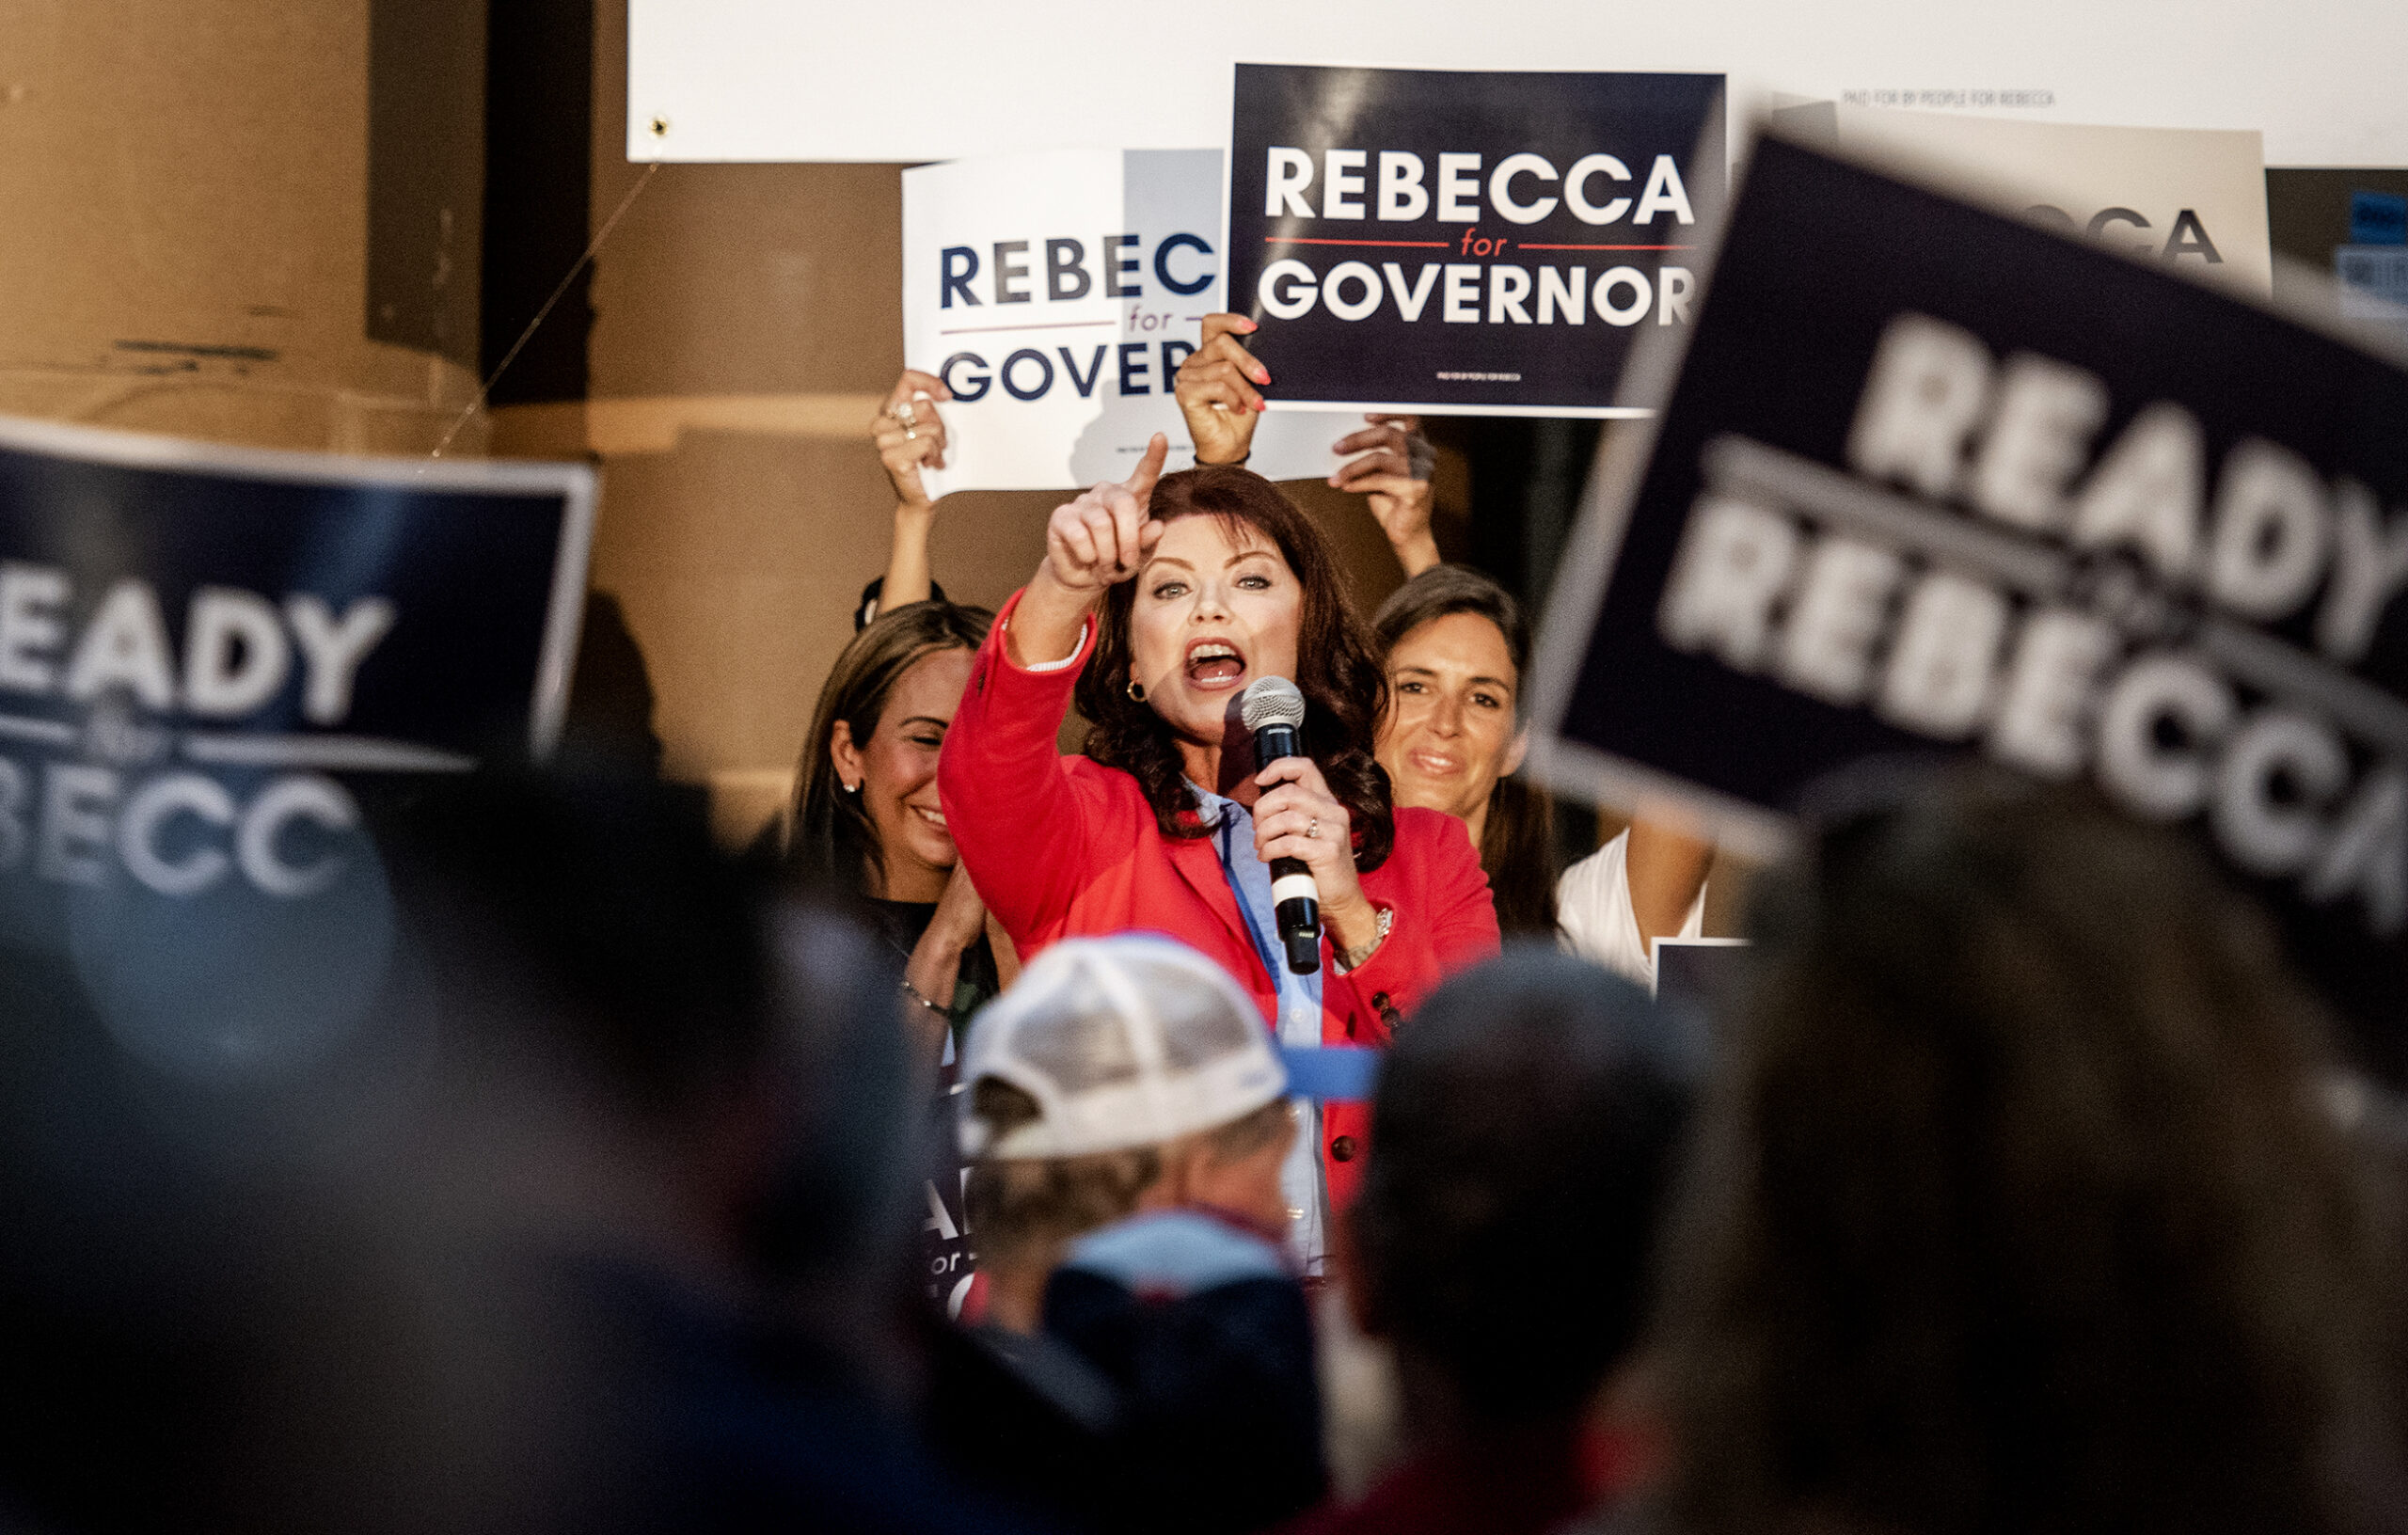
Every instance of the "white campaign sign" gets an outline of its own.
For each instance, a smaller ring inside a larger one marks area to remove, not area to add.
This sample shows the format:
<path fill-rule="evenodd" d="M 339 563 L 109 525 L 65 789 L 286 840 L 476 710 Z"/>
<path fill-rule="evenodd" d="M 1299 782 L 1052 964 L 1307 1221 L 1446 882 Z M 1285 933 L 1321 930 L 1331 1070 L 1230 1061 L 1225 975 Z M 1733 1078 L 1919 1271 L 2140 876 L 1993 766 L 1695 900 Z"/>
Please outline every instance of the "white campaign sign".
<path fill-rule="evenodd" d="M 1154 432 L 1171 439 L 1170 470 L 1191 467 L 1194 453 L 1169 385 L 1180 360 L 1196 348 L 1202 316 L 1224 308 L 1219 240 L 1222 152 L 1217 150 L 1088 150 L 984 156 L 911 169 L 903 175 L 904 314 L 906 365 L 942 376 L 955 398 L 940 407 L 949 433 L 945 469 L 923 472 L 934 495 L 974 489 L 1055 489 L 1126 478 Z M 1269 412 L 1259 425 L 1249 467 L 1272 480 L 1324 479 L 1342 462 L 1331 449 L 1361 418 L 1315 412 Z"/>
<path fill-rule="evenodd" d="M 1188 11 L 1116 0 L 1022 0 L 1015 5 L 832 6 L 782 0 L 630 0 L 627 155 L 637 161 L 923 161 L 1012 150 L 1101 145 L 1165 148 L 1218 142 L 1226 132 L 1231 62 L 1241 57 L 1462 69 L 1707 72 L 1730 75 L 1734 111 L 1747 114 L 1780 93 L 1851 103 L 2161 127 L 2259 130 L 2274 165 L 2408 166 L 2408 95 L 2400 87 L 2400 59 L 2408 56 L 2408 6 L 2337 0 L 2273 6 L 2240 0 L 2030 0 L 2020 5 L 1935 7 L 1923 0 L 1696 0 L 1680 6 L 1623 0 L 1488 0 L 1473 21 L 1457 0 L 1231 0 Z"/>
<path fill-rule="evenodd" d="M 1945 182 L 1959 195 L 2083 233 L 2110 245 L 2162 259 L 2187 273 L 2221 277 L 2262 297 L 2273 290 L 2261 136 L 2257 132 L 2101 127 L 1840 105 L 1836 109 L 1837 149 Z"/>

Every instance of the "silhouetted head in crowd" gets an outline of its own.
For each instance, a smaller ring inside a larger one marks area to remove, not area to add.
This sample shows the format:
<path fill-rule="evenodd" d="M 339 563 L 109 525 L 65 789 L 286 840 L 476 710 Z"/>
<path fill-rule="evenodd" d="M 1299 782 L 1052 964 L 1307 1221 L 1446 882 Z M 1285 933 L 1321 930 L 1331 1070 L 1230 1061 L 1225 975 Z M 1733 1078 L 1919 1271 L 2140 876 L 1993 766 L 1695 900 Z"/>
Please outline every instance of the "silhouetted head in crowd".
<path fill-rule="evenodd" d="M 1109 586 L 1103 597 L 1092 657 L 1077 681 L 1076 706 L 1092 724 L 1085 754 L 1136 778 L 1164 836 L 1203 836 L 1180 743 L 1218 748 L 1237 724 L 1242 688 L 1264 676 L 1288 675 L 1308 702 L 1300 742 L 1351 815 L 1360 869 L 1375 870 L 1394 847 L 1394 823 L 1387 781 L 1371 753 L 1387 690 L 1375 642 L 1354 604 L 1328 538 L 1275 484 L 1242 467 L 1211 466 L 1164 476 L 1150 494 L 1149 517 L 1168 525 L 1137 578 Z M 1205 637 L 1225 641 L 1226 656 L 1198 655 L 1193 642 Z M 1224 771 L 1248 759 L 1232 752 Z"/>
<path fill-rule="evenodd" d="M 773 1028 L 773 981 L 756 892 L 709 844 L 704 828 L 668 796 L 635 775 L 604 770 L 547 775 L 482 772 L 416 804 L 387 837 L 388 858 L 407 919 L 429 961 L 427 975 L 447 1017 L 483 1026 L 452 1035 L 496 1053 L 495 1066 L 564 1071 L 646 1116 L 669 1118 L 752 1076 L 766 1055 Z"/>
<path fill-rule="evenodd" d="M 513 1097 L 523 1092 L 574 1111 L 589 1131 L 630 1138 L 687 1186 L 684 1214 L 735 1244 L 727 1256 L 793 1266 L 830 1254 L 848 1257 L 898 1223 L 900 1190 L 909 1190 L 914 1075 L 897 1031 L 891 975 L 872 940 L 798 889 L 777 894 L 713 845 L 695 805 L 673 791 L 623 772 L 567 770 L 540 775 L 481 774 L 420 805 L 388 837 L 389 858 L 424 967 L 424 985 L 445 1022 L 452 1073 Z"/>
<path fill-rule="evenodd" d="M 483 771 L 383 804 L 375 833 L 393 898 L 397 935 L 366 1052 L 345 1062 L 342 1133 L 278 1152 L 243 1183 L 166 1136 L 146 1146 L 122 1129 L 38 1204 L 10 1200 L 0 1389 L 0 1501 L 59 1529 L 597 1530 L 736 1527 L 694 1516 L 701 1486 L 729 1489 L 722 1505 L 819 1468 L 736 1445 L 739 1426 L 778 1419 L 774 1392 L 740 1382 L 739 1329 L 768 1309 L 818 1321 L 821 1343 L 800 1338 L 821 1393 L 851 1408 L 871 1370 L 893 1367 L 871 1322 L 903 1292 L 919 1097 L 895 1016 L 892 975 L 851 925 L 761 891 L 711 846 L 694 800 L 610 754 L 539 775 Z M 108 1261 L 69 1291 L 23 1223 L 43 1220 Z M 119 1060 L 91 1052 L 51 1079 L 64 1107 L 86 1100 L 87 1079 L 130 1076 Z"/>
<path fill-rule="evenodd" d="M 1557 924 L 1552 809 L 1545 792 L 1516 775 L 1527 752 L 1523 687 L 1530 648 L 1530 632 L 1518 602 L 1493 578 L 1463 565 L 1440 564 L 1419 573 L 1392 593 L 1374 615 L 1373 627 L 1386 658 L 1390 702 L 1380 727 L 1378 759 L 1389 775 L 1397 804 L 1437 809 L 1465 821 L 1490 881 L 1500 926 L 1508 936 L 1553 937 Z"/>
<path fill-rule="evenodd" d="M 742 1442 L 742 1423 L 776 1424 L 775 1391 L 745 1376 L 753 1332 L 769 1333 L 818 1390 L 871 1391 L 901 1379 L 900 1329 L 926 1085 L 907 1051 L 881 949 L 851 922 L 767 882 L 715 848 L 691 800 L 629 772 L 564 770 L 537 775 L 477 774 L 418 804 L 385 837 L 411 941 L 412 991 L 435 1013 L 442 1044 L 427 1097 L 425 1183 L 404 1205 L 398 1260 L 422 1264 L 434 1368 L 396 1371 L 397 1454 L 445 1463 L 427 1494 L 458 1527 L 526 1518 L 531 1527 L 661 1527 L 711 1504 L 713 1478 L 736 1503 L 799 1471 L 788 1455 Z"/>
<path fill-rule="evenodd" d="M 1432 993 L 1399 1034 L 1381 1068 L 1367 1178 L 1351 1213 L 1346 1278 L 1359 1321 L 1396 1347 L 1410 1429 L 1477 1435 L 1578 1415 L 1630 1350 L 1644 1319 L 1653 1240 L 1699 1070 L 1702 1042 L 1653 1009 L 1643 990 L 1591 963 L 1537 944 L 1514 944 L 1501 957 L 1454 976 Z"/>
<path fill-rule="evenodd" d="M 2267 927 L 2187 844 L 2118 815 L 2089 794 L 1970 774 L 1915 781 L 1859 780 L 1758 898 L 1754 980 L 1723 1047 L 1665 1284 L 1664 1375 L 1676 1417 L 1676 1522 L 1687 1530 L 2179 1532 L 2349 1529 L 2368 1508 L 2404 1509 L 2387 1381 L 2389 1289 L 2357 1169 L 2324 1105 L 2325 1066 L 2316 1011 L 2281 965 Z"/>
<path fill-rule="evenodd" d="M 939 752 L 967 680 L 973 657 L 992 622 L 989 610 L 938 600 L 910 604 L 881 614 L 855 635 L 835 661 L 824 685 L 805 743 L 785 844 L 786 865 L 829 889 L 900 901 L 934 902 L 959 857 L 944 822 L 935 777 Z"/>

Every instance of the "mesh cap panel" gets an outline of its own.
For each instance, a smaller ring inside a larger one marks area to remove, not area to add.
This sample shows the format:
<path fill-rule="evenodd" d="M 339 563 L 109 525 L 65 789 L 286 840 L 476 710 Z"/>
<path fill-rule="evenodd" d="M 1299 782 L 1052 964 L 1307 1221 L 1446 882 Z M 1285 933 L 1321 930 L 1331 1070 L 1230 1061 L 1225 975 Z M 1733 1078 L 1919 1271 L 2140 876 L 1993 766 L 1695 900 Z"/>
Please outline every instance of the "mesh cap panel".
<path fill-rule="evenodd" d="M 1104 1084 L 1134 1081 L 1142 1069 L 1130 1039 L 1128 1026 L 1089 975 L 1076 976 L 1061 1000 L 1062 1010 L 1040 1028 L 1024 1028 L 1018 1042 L 1018 1054 L 1030 1066 L 1046 1074 L 1065 1092 L 1077 1094 Z"/>
<path fill-rule="evenodd" d="M 1157 970 L 1158 1013 L 1164 1027 L 1163 1049 L 1165 1064 L 1174 1069 L 1191 1069 L 1245 1051 L 1262 1027 L 1249 1006 L 1243 1015 L 1229 1007 L 1217 990 L 1180 984 L 1183 978 Z"/>
<path fill-rule="evenodd" d="M 1247 994 L 1228 975 L 1192 949 L 1154 935 L 1125 934 L 1111 938 L 1064 940 L 1032 961 L 1010 990 L 978 1013 L 963 1053 L 961 1077 L 969 1084 L 990 1076 L 1025 1091 L 1040 1107 L 1038 1119 L 999 1131 L 974 1113 L 975 1091 L 959 1095 L 961 1144 L 966 1154 L 1021 1158 L 1073 1156 L 1156 1144 L 1230 1122 L 1282 1096 L 1286 1078 L 1265 1021 Z"/>

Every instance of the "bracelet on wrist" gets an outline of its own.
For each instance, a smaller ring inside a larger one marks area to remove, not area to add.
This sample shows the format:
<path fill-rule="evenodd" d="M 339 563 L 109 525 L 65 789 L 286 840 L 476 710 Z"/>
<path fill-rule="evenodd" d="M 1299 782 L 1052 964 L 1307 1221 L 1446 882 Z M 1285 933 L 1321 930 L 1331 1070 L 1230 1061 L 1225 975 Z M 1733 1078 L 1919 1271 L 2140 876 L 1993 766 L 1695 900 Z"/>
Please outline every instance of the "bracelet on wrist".
<path fill-rule="evenodd" d="M 1376 930 L 1373 937 L 1361 945 L 1335 952 L 1333 957 L 1337 967 L 1341 973 L 1350 973 L 1359 968 L 1374 955 L 1389 934 L 1394 921 L 1394 909 L 1378 906 Z"/>
<path fill-rule="evenodd" d="M 1250 459 L 1252 453 L 1249 451 L 1233 460 L 1224 461 L 1205 461 L 1198 457 L 1196 462 L 1197 467 L 1244 467 Z"/>
<path fill-rule="evenodd" d="M 951 1020 L 951 1011 L 926 997 L 906 978 L 898 982 L 900 992 L 911 1002 L 943 1019 Z"/>

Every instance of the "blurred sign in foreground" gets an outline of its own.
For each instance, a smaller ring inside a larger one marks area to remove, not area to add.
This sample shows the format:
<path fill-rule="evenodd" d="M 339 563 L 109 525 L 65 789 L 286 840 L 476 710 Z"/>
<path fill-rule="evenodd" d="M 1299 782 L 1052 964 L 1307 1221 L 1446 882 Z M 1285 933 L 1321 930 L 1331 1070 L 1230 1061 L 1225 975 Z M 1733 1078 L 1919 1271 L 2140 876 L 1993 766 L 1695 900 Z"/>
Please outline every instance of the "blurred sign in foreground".
<path fill-rule="evenodd" d="M 2138 255 L 2150 256 L 2194 274 L 2222 277 L 2261 296 L 2273 289 L 2266 188 L 2260 136 L 2257 132 L 2098 126 L 1820 103 L 1782 111 L 1775 118 L 1785 136 L 1846 154 L 1871 154 L 1950 185 L 1962 196 Z"/>
<path fill-rule="evenodd" d="M 1613 444 L 1553 607 L 1541 666 L 1545 773 L 1559 787 L 1630 799 L 1672 791 L 1706 812 L 1726 841 L 1770 849 L 1810 780 L 1865 756 L 1960 750 L 2052 780 L 2085 776 L 2137 816 L 2191 826 L 2277 912 L 2299 961 L 2358 1023 L 2376 1066 L 2408 1077 L 2408 371 L 2368 351 L 2164 270 L 1775 139 L 1762 142 L 1734 210 L 1686 356 L 1641 359 L 1672 384 L 1660 419 Z"/>
<path fill-rule="evenodd" d="M 341 1039 L 381 983 L 391 944 L 390 902 L 362 807 L 417 780 L 547 752 L 561 724 L 582 602 L 594 499 L 591 471 L 574 465 L 411 463 L 241 451 L 26 422 L 0 422 L 0 944 L 43 971 L 72 975 L 71 989 L 135 1058 L 182 1080 L 252 1082 L 298 1069 Z"/>

